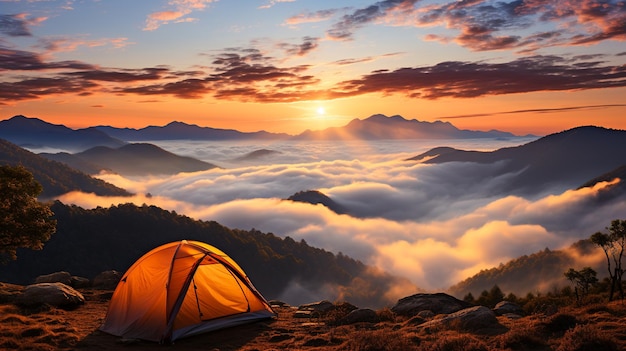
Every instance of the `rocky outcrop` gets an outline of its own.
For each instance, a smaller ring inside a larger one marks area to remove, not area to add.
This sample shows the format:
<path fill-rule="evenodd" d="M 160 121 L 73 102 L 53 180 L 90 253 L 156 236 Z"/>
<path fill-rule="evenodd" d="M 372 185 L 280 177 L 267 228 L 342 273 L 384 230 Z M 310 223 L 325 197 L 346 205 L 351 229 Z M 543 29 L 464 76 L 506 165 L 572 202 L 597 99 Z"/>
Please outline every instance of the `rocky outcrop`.
<path fill-rule="evenodd" d="M 71 285 L 72 281 L 71 280 L 71 274 L 65 271 L 58 271 L 60 272 L 56 272 L 49 274 L 45 275 L 41 275 L 36 278 L 35 281 L 36 284 L 43 283 L 55 283 L 57 282 L 72 286 Z"/>
<path fill-rule="evenodd" d="M 435 329 L 440 328 L 470 331 L 475 331 L 481 329 L 499 326 L 499 323 L 494 312 L 485 306 L 476 306 L 468 308 L 446 315 L 441 318 L 431 320 L 421 325 L 424 328 Z"/>
<path fill-rule="evenodd" d="M 89 279 L 83 277 L 73 276 L 69 273 L 65 271 L 61 271 L 39 276 L 35 279 L 35 284 L 42 283 L 53 283 L 57 282 L 65 284 L 70 286 L 74 288 L 83 288 L 88 287 L 92 284 Z"/>
<path fill-rule="evenodd" d="M 430 311 L 435 314 L 450 314 L 472 306 L 472 304 L 458 299 L 450 295 L 443 293 L 428 294 L 424 293 L 420 293 L 400 299 L 390 310 L 398 315 L 407 316 L 412 317 L 423 311 Z"/>
<path fill-rule="evenodd" d="M 15 303 L 26 306 L 36 306 L 45 304 L 57 307 L 68 308 L 73 308 L 85 303 L 85 299 L 82 294 L 66 284 L 56 282 L 54 283 L 41 283 L 30 285 L 25 287 L 21 295 L 16 298 Z"/>
<path fill-rule="evenodd" d="M 307 304 L 299 305 L 298 310 L 294 313 L 294 317 L 299 318 L 303 318 L 320 317 L 324 313 L 330 309 L 334 307 L 334 306 L 331 302 L 326 300 L 316 302 Z"/>
<path fill-rule="evenodd" d="M 524 313 L 522 308 L 518 305 L 512 302 L 508 301 L 502 301 L 495 305 L 495 306 L 493 310 L 496 315 L 500 316 L 509 314 L 522 315 Z"/>

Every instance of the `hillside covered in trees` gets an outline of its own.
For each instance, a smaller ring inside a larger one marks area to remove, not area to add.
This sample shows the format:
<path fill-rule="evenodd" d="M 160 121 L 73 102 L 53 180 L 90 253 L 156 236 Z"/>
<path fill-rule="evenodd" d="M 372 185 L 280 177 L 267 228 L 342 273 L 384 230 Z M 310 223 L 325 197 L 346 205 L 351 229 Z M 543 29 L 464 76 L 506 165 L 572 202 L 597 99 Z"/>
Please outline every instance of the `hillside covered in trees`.
<path fill-rule="evenodd" d="M 48 199 L 68 192 L 77 190 L 103 196 L 130 196 L 131 194 L 125 190 L 99 179 L 94 178 L 86 174 L 76 170 L 62 163 L 50 160 L 22 148 L 6 140 L 0 139 L 0 164 L 5 165 L 21 165 L 30 171 L 34 177 L 44 188 L 40 198 Z"/>
<path fill-rule="evenodd" d="M 394 302 L 394 297 L 385 297 L 396 283 L 408 284 L 406 281 L 378 272 L 358 261 L 341 254 L 335 255 L 330 252 L 309 246 L 305 241 L 295 241 L 289 237 L 282 239 L 270 233 L 264 233 L 254 230 L 247 231 L 230 229 L 212 221 L 199 221 L 154 206 L 126 204 L 104 208 L 100 207 L 90 210 L 73 205 L 69 206 L 57 201 L 51 207 L 57 222 L 57 231 L 40 252 L 24 249 L 17 251 L 17 260 L 0 269 L 0 281 L 21 284 L 29 284 L 39 275 L 60 271 L 67 271 L 74 275 L 92 278 L 100 272 L 113 269 L 123 272 L 146 252 L 162 244 L 185 239 L 202 241 L 221 249 L 238 262 L 258 289 L 269 299 L 279 298 L 293 304 L 322 299 L 345 299 L 363 306 L 383 306 Z"/>

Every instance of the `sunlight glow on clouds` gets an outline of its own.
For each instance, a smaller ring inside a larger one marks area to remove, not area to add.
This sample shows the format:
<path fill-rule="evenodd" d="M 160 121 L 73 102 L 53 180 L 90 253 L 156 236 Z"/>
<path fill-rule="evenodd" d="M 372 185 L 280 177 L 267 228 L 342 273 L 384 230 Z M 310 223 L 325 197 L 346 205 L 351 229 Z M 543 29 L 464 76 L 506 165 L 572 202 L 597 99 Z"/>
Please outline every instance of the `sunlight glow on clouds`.
<path fill-rule="evenodd" d="M 145 24 L 144 30 L 151 31 L 158 29 L 162 25 L 166 24 L 173 21 L 175 23 L 196 21 L 192 18 L 188 18 L 182 19 L 182 17 L 187 15 L 196 10 L 202 10 L 206 7 L 215 0 L 172 0 L 167 4 L 176 10 L 168 10 L 156 12 L 149 14 Z"/>
<path fill-rule="evenodd" d="M 626 203 L 618 202 L 598 205 L 597 196 L 602 189 L 616 183 L 599 183 L 595 187 L 555 192 L 533 199 L 499 194 L 498 189 L 505 180 L 489 176 L 499 165 L 470 165 L 462 163 L 431 165 L 400 161 L 393 156 L 348 160 L 337 159 L 305 163 L 258 165 L 180 174 L 168 177 L 128 178 L 117 175 L 103 174 L 100 178 L 139 194 L 131 200 L 136 204 L 151 204 L 199 219 L 216 221 L 230 228 L 254 229 L 308 241 L 311 245 L 346 254 L 385 271 L 407 278 L 418 287 L 431 290 L 444 289 L 479 271 L 520 256 L 549 248 L 563 248 L 605 226 L 610 219 L 617 218 L 626 211 Z M 349 209 L 352 215 L 338 215 L 324 206 L 282 200 L 299 191 L 308 189 L 318 189 Z M 131 201 L 127 198 L 103 198 L 77 193 L 61 196 L 61 201 L 89 208 Z"/>

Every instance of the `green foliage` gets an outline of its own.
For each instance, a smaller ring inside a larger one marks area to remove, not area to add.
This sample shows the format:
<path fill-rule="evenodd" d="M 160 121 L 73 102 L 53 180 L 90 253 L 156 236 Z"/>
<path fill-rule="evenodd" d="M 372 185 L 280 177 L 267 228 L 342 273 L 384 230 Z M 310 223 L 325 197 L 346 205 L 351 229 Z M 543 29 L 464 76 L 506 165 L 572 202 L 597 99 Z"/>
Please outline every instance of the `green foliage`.
<path fill-rule="evenodd" d="M 4 262 L 17 259 L 16 250 L 22 248 L 41 250 L 44 244 L 55 231 L 56 221 L 51 218 L 53 214 L 49 207 L 37 201 L 37 196 L 42 192 L 42 186 L 34 179 L 32 174 L 23 167 L 0 166 L 0 260 Z"/>

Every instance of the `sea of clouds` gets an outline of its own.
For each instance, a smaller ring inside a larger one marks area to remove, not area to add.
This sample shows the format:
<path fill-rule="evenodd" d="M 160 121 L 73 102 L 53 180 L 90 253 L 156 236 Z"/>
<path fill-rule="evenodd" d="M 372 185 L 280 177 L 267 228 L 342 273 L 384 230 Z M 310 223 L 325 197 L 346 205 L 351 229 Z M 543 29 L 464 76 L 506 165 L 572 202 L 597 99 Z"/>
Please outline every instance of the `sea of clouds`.
<path fill-rule="evenodd" d="M 626 201 L 597 202 L 597 194 L 608 182 L 578 190 L 556 188 L 526 197 L 512 196 L 501 191 L 510 179 L 519 174 L 497 172 L 503 165 L 498 163 L 481 165 L 457 162 L 435 165 L 405 160 L 437 146 L 451 146 L 463 149 L 484 151 L 527 143 L 534 139 L 516 138 L 507 140 L 456 140 L 420 141 L 239 143 L 231 142 L 152 142 L 169 151 L 209 162 L 221 167 L 206 171 L 165 176 L 129 177 L 113 174 L 100 174 L 99 178 L 137 194 L 134 198 L 107 198 L 81 193 L 66 194 L 59 200 L 87 208 L 122 203 L 151 204 L 201 220 L 214 220 L 227 227 L 247 230 L 253 228 L 283 237 L 287 236 L 336 253 L 340 252 L 396 275 L 408 278 L 415 285 L 426 290 L 442 290 L 482 270 L 546 248 L 559 249 L 606 227 L 612 219 L 621 218 L 626 211 Z M 350 210 L 351 215 L 339 215 L 323 206 L 282 200 L 302 190 L 319 190 Z M 236 161 L 245 155 L 260 149 L 277 151 L 252 160 Z"/>

